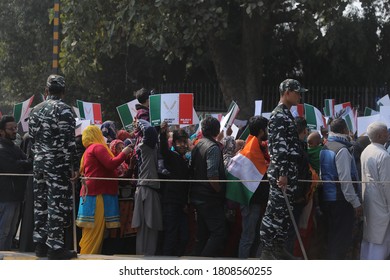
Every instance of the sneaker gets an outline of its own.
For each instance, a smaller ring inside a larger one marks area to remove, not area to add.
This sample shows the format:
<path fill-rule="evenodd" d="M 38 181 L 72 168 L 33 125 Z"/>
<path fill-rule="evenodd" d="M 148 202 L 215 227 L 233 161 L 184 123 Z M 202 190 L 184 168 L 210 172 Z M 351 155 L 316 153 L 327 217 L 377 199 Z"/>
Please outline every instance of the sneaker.
<path fill-rule="evenodd" d="M 42 243 L 36 243 L 35 249 L 35 253 L 37 257 L 42 258 L 47 257 L 48 250 L 48 246 L 46 244 Z"/>
<path fill-rule="evenodd" d="M 61 248 L 56 250 L 50 249 L 49 248 L 47 255 L 49 260 L 67 260 L 75 258 L 77 258 L 77 254 L 75 251 L 71 251 L 63 248 Z"/>

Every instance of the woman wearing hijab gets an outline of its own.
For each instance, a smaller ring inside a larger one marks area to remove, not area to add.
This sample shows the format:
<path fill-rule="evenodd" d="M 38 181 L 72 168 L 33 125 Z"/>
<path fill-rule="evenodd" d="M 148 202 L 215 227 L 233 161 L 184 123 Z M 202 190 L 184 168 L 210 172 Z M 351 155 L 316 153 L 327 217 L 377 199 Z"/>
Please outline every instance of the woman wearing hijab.
<path fill-rule="evenodd" d="M 107 139 L 107 143 L 109 143 L 118 137 L 117 136 L 117 135 L 115 123 L 112 121 L 105 121 L 101 126 L 101 128 L 100 128 L 102 132 L 104 137 Z"/>
<path fill-rule="evenodd" d="M 105 228 L 116 228 L 120 227 L 119 217 L 118 194 L 118 180 L 102 180 L 84 179 L 80 193 L 81 198 L 78 215 L 76 223 L 79 227 L 82 227 L 82 237 L 80 241 L 80 254 L 98 254 L 101 252 Z M 81 160 L 80 169 L 80 173 L 85 177 L 117 178 L 118 176 L 116 169 L 123 163 L 127 156 L 132 150 L 128 147 L 124 148 L 116 157 L 114 155 L 105 142 L 102 132 L 97 126 L 91 125 L 82 132 L 82 141 L 83 145 L 86 149 Z"/>
<path fill-rule="evenodd" d="M 111 142 L 110 143 L 109 147 L 111 151 L 115 157 L 119 155 L 123 150 L 125 147 L 124 143 L 122 140 L 116 139 Z M 125 160 L 116 168 L 118 177 L 128 177 L 128 165 Z"/>

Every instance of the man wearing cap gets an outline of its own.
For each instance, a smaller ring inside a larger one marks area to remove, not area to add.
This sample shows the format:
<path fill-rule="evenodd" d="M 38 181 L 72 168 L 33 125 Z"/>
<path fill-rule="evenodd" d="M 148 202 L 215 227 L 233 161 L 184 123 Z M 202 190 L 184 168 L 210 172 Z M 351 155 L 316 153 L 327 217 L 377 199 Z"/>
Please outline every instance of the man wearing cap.
<path fill-rule="evenodd" d="M 71 107 L 62 101 L 65 93 L 65 81 L 63 77 L 58 75 L 49 75 L 45 90 L 46 100 L 33 108 L 29 120 L 29 134 L 33 141 L 34 164 L 33 168 L 34 178 L 34 228 L 33 239 L 36 246 L 35 252 L 38 257 L 46 257 L 58 260 L 76 258 L 78 253 L 64 249 L 64 227 L 68 226 L 71 219 L 72 203 L 72 190 L 70 180 L 75 179 L 78 174 L 74 170 L 78 170 L 77 164 L 75 136 L 75 120 Z"/>
<path fill-rule="evenodd" d="M 286 79 L 279 85 L 280 99 L 278 106 L 272 111 L 268 125 L 269 140 L 268 145 L 271 162 L 267 172 L 268 177 L 270 184 L 270 190 L 267 208 L 261 224 L 260 233 L 262 252 L 260 259 L 295 259 L 292 255 L 286 251 L 285 246 L 288 229 L 292 224 L 287 205 L 285 201 L 283 192 L 285 192 L 291 204 L 294 193 L 297 188 L 298 160 L 300 153 L 300 148 L 297 130 L 294 119 L 290 111 L 291 106 L 299 104 L 301 98 L 301 94 L 308 90 L 303 88 L 297 80 L 291 79 Z"/>

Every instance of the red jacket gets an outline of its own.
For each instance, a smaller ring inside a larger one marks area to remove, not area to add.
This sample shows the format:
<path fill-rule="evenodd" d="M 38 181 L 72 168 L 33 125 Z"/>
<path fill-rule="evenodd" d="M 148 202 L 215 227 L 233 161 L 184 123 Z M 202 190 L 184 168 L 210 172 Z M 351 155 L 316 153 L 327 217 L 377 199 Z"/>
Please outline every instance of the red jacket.
<path fill-rule="evenodd" d="M 84 177 L 118 178 L 116 170 L 117 167 L 125 160 L 126 156 L 123 152 L 119 153 L 117 157 L 112 157 L 104 146 L 100 144 L 91 144 L 86 150 L 84 154 Z M 83 185 L 80 192 L 80 196 L 85 195 L 85 194 L 90 195 L 107 194 L 114 195 L 118 194 L 118 180 L 86 180 L 87 188 Z"/>

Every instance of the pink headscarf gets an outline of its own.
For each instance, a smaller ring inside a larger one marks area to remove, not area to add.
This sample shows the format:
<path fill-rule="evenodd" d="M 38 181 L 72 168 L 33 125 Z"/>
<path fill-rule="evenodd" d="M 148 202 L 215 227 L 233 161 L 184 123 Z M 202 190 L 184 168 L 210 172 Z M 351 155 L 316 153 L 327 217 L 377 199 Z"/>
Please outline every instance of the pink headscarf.
<path fill-rule="evenodd" d="M 120 177 L 124 177 L 128 168 L 128 164 L 125 162 L 123 162 L 117 169 L 118 176 Z M 122 140 L 116 139 L 111 142 L 110 143 L 110 149 L 115 156 L 116 156 L 119 154 L 116 150 L 117 145 L 121 143 L 124 144 L 124 143 Z"/>

